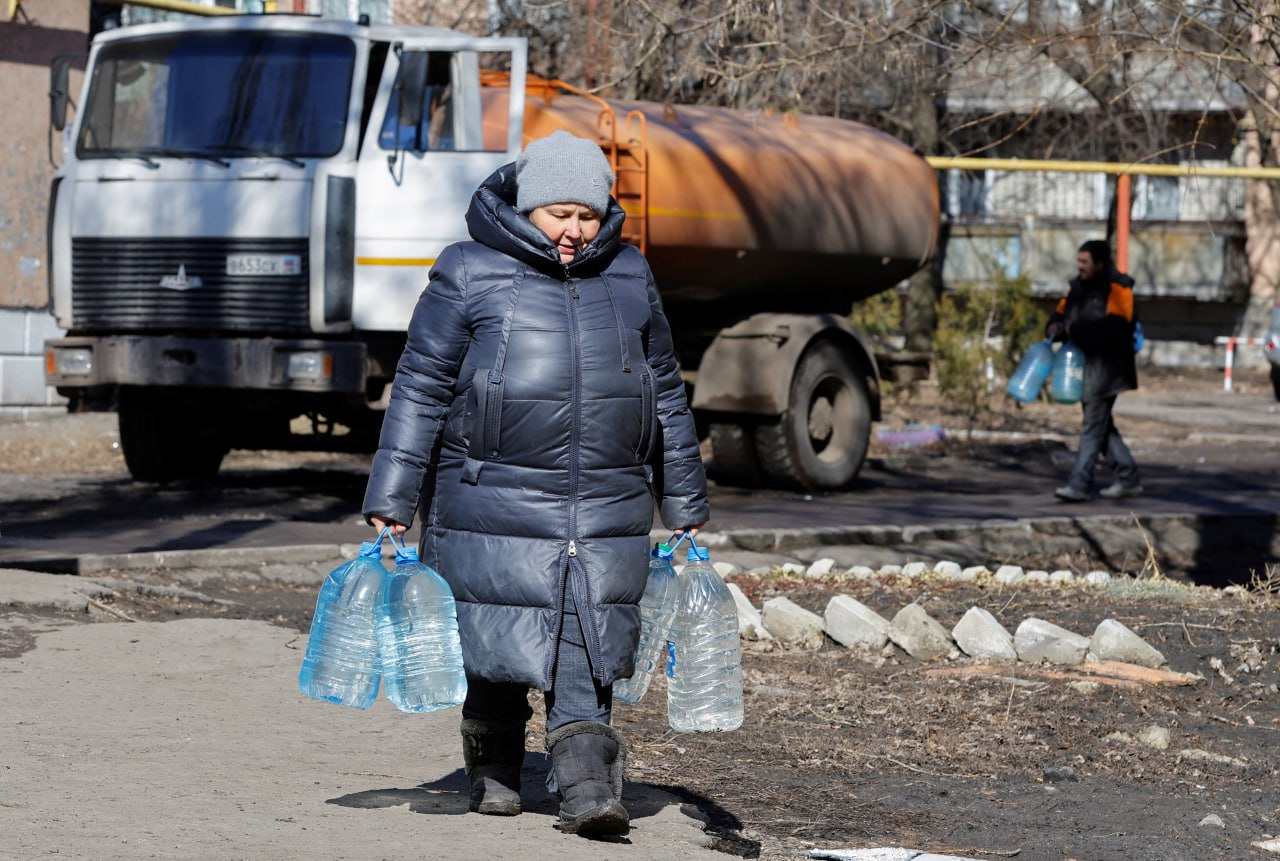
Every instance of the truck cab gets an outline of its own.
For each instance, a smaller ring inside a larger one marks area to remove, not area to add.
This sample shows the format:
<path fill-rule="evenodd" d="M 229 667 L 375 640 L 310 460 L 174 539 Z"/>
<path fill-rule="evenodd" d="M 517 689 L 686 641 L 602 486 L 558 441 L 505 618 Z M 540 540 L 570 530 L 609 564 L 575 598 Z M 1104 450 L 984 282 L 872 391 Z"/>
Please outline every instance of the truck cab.
<path fill-rule="evenodd" d="M 439 251 L 466 237 L 461 214 L 477 184 L 520 152 L 523 99 L 510 99 L 503 114 L 482 112 L 480 75 L 498 70 L 522 92 L 526 47 L 522 39 L 480 38 L 432 28 L 368 25 L 281 16 L 237 16 L 208 21 L 137 26 L 103 33 L 95 40 L 65 159 L 53 183 L 49 229 L 53 313 L 68 335 L 46 344 L 46 379 L 72 397 L 112 387 L 117 390 L 122 446 L 130 473 L 140 481 L 210 478 L 229 447 L 367 449 L 376 444 L 382 402 L 403 345 L 403 329 Z M 291 433 L 291 419 L 311 415 L 311 433 Z"/>

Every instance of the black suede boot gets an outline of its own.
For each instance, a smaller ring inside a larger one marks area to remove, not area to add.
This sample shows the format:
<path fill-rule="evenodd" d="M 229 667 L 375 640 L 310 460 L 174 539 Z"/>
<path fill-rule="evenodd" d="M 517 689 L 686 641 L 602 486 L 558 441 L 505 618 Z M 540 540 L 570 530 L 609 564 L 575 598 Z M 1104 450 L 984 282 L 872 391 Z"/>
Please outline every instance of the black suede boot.
<path fill-rule="evenodd" d="M 521 813 L 520 773 L 525 753 L 525 721 L 494 723 L 472 719 L 463 719 L 461 726 L 465 771 L 470 780 L 470 810 L 489 815 L 513 816 Z"/>
<path fill-rule="evenodd" d="M 560 827 L 563 832 L 595 837 L 626 834 L 629 829 L 629 815 L 620 802 L 626 755 L 626 744 L 620 733 L 607 725 L 588 721 L 579 721 L 562 726 L 548 735 L 546 746 L 551 755 L 551 770 L 548 777 L 548 788 L 560 798 Z"/>

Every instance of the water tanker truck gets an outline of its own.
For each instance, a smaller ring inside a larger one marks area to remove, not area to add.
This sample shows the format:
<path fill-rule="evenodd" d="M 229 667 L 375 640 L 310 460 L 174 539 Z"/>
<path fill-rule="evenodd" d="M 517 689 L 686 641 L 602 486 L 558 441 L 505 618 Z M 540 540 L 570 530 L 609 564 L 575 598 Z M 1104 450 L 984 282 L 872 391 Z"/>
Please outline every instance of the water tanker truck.
<path fill-rule="evenodd" d="M 371 25 L 288 16 L 230 17 L 114 29 L 94 39 L 78 109 L 68 127 L 65 73 L 54 72 L 53 123 L 66 132 L 63 163 L 53 182 L 49 219 L 50 292 L 54 313 L 67 334 L 46 344 L 46 379 L 75 400 L 115 393 L 123 452 L 132 477 L 147 482 L 210 478 L 230 448 L 373 450 L 411 312 L 441 249 L 467 237 L 463 216 L 474 188 L 530 141 L 562 128 L 599 141 L 617 173 L 616 197 L 628 214 L 626 239 L 644 249 L 657 278 L 699 422 L 710 436 L 717 473 L 723 478 L 822 489 L 845 487 L 858 472 L 879 407 L 879 375 L 872 350 L 847 319 L 854 302 L 889 288 L 920 267 L 933 252 L 939 219 L 935 177 L 925 161 L 898 140 L 860 124 L 828 118 L 603 100 L 527 74 L 525 41 L 409 26 Z"/>

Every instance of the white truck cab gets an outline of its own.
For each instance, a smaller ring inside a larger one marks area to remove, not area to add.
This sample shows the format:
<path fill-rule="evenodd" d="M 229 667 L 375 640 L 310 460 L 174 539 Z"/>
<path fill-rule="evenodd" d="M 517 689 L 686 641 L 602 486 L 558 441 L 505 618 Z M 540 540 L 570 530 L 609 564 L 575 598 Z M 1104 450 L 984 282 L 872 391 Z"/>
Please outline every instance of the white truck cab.
<path fill-rule="evenodd" d="M 69 335 L 46 344 L 47 380 L 70 396 L 116 388 L 124 453 L 131 475 L 144 482 L 210 477 L 230 447 L 368 449 L 376 442 L 382 403 L 403 345 L 403 330 L 438 252 L 467 235 L 461 215 L 479 182 L 521 150 L 524 98 L 508 98 L 505 116 L 482 111 L 481 74 L 490 71 L 508 75 L 512 92 L 524 93 L 526 46 L 521 38 L 480 38 L 432 28 L 360 24 L 287 16 L 249 16 L 128 27 L 95 38 L 65 161 L 53 182 L 49 228 L 50 286 L 54 315 Z M 315 433 L 290 434 L 290 419 L 311 414 Z"/>

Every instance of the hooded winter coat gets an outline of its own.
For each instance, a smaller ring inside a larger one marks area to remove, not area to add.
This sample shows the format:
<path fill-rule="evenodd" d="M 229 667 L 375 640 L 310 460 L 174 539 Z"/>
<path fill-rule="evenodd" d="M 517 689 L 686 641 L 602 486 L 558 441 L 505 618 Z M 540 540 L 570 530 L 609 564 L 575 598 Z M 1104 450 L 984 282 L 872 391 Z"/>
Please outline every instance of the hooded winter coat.
<path fill-rule="evenodd" d="M 1115 395 L 1138 387 L 1134 346 L 1135 313 L 1132 278 L 1122 273 L 1113 271 L 1088 280 L 1075 278 L 1070 281 L 1068 293 L 1060 301 L 1047 327 L 1052 332 L 1057 325 L 1081 349 L 1085 358 L 1082 400 L 1088 401 Z"/>
<path fill-rule="evenodd" d="M 447 580 L 455 595 L 466 670 L 470 676 L 550 690 L 565 589 L 570 589 L 582 621 L 593 677 L 603 685 L 631 675 L 640 624 L 638 604 L 645 587 L 655 496 L 665 525 L 673 530 L 707 521 L 706 480 L 669 330 L 650 269 L 637 248 L 620 242 L 624 212 L 612 199 L 597 236 L 566 266 L 549 238 L 516 208 L 515 164 L 498 169 L 475 193 L 465 219 L 474 241 L 453 244 L 439 256 L 410 322 L 363 505 L 365 514 L 410 524 L 420 507 L 426 514 L 421 556 Z"/>

